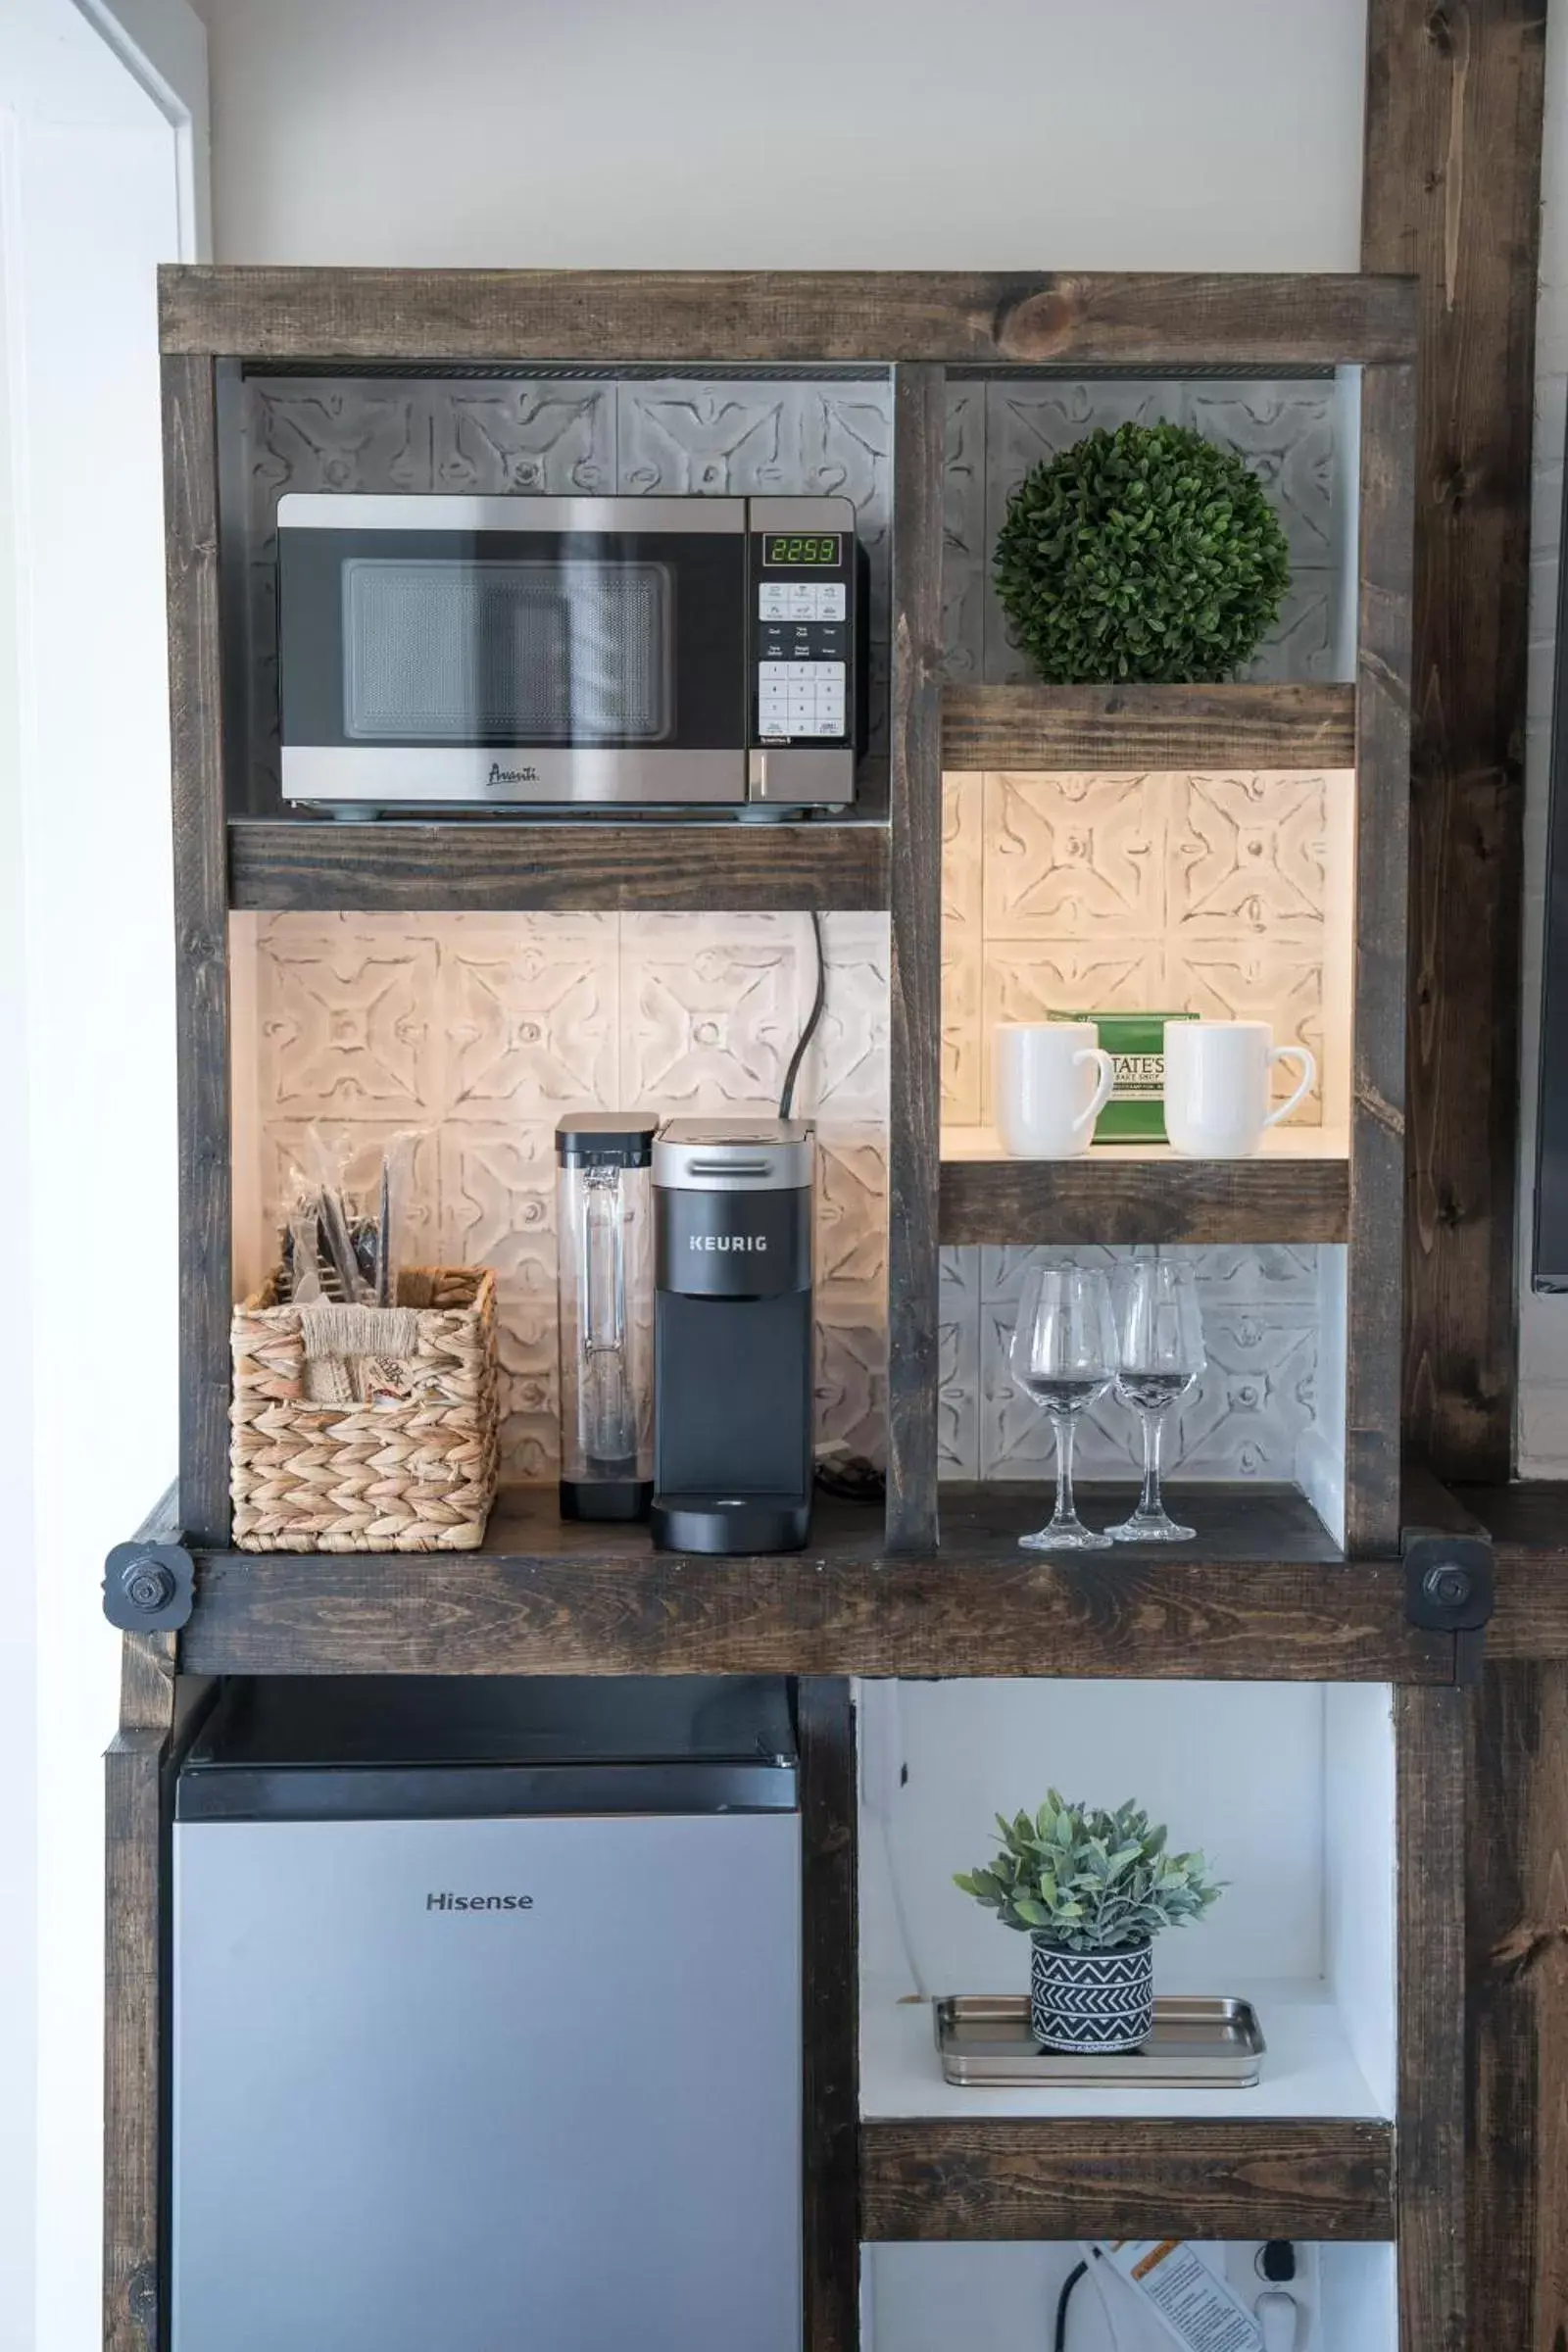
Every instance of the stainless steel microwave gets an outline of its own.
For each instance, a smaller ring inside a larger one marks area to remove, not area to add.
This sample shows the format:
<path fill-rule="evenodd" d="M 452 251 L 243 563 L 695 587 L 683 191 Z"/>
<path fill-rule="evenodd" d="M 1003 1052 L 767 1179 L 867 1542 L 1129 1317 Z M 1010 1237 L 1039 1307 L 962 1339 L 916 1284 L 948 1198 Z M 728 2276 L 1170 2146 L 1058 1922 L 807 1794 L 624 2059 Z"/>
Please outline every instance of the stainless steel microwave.
<path fill-rule="evenodd" d="M 286 801 L 354 814 L 421 807 L 518 808 L 559 805 L 732 806 L 761 812 L 850 805 L 865 727 L 865 564 L 850 501 L 839 498 L 457 496 L 285 494 L 277 506 L 282 792 Z"/>

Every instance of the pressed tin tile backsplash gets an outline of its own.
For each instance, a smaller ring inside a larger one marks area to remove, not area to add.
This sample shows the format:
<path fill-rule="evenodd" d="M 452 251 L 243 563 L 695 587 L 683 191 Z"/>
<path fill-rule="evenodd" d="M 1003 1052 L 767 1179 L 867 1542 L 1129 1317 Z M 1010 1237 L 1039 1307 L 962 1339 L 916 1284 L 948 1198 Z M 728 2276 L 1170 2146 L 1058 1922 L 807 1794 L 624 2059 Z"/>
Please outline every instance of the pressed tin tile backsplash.
<path fill-rule="evenodd" d="M 555 1123 L 565 1110 L 645 1108 L 691 1115 L 772 1110 L 815 984 L 808 918 L 795 915 L 520 914 L 498 916 L 274 915 L 255 930 L 257 1199 L 269 1238 L 312 1125 L 354 1152 L 361 1185 L 369 1183 L 381 1144 L 401 1127 L 424 1130 L 416 1154 L 416 1245 L 420 1257 L 493 1265 L 500 1281 L 504 1476 L 522 1482 L 553 1479 L 557 1465 Z M 816 1288 L 818 1437 L 880 1455 L 884 1418 L 888 929 L 885 915 L 827 916 L 828 1007 L 800 1078 L 798 1104 L 817 1121 Z"/>
<path fill-rule="evenodd" d="M 1203 1017 L 1267 1019 L 1278 1042 L 1310 1046 L 1320 1078 L 1292 1124 L 1344 1126 L 1348 1115 L 1353 776 L 1348 771 L 1227 773 L 949 773 L 944 779 L 943 921 L 943 1119 L 954 1128 L 993 1125 L 991 1039 L 997 1024 L 1092 1010 L 1191 1011 Z M 1276 1073 L 1278 1098 L 1295 1086 L 1295 1071 Z"/>

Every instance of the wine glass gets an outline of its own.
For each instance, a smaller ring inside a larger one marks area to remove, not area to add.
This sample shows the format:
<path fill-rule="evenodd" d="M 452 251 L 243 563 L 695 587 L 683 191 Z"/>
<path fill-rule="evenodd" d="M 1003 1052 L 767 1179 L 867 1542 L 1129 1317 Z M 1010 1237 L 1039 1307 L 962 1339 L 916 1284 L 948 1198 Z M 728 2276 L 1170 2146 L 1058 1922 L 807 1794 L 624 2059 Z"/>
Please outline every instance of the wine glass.
<path fill-rule="evenodd" d="M 1032 1270 L 1025 1279 L 1010 1348 L 1010 1367 L 1015 1383 L 1045 1408 L 1054 1428 L 1057 1456 L 1056 1497 L 1054 1515 L 1046 1528 L 1019 1538 L 1022 1547 L 1043 1551 L 1108 1548 L 1109 1539 L 1087 1528 L 1075 1513 L 1072 1485 L 1072 1457 L 1076 1419 L 1108 1390 L 1116 1365 L 1116 1333 L 1108 1285 L 1102 1271 L 1073 1266 L 1049 1266 Z"/>
<path fill-rule="evenodd" d="M 1116 1394 L 1142 1420 L 1144 1482 L 1138 1505 L 1127 1519 L 1106 1531 L 1114 1541 L 1167 1543 L 1192 1540 L 1196 1531 L 1173 1521 L 1164 1510 L 1160 1493 L 1161 1445 L 1165 1418 L 1173 1406 L 1191 1390 L 1205 1364 L 1200 1309 L 1192 1271 L 1186 1264 L 1157 1256 L 1134 1260 L 1126 1269 L 1117 1299 Z"/>

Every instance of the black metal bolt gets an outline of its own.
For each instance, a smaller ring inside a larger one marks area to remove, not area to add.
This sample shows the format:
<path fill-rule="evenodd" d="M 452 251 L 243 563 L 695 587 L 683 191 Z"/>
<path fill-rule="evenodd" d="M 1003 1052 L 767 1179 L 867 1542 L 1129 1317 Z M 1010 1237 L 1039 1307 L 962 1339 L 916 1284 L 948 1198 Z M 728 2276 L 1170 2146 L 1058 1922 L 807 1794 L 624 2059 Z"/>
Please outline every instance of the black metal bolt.
<path fill-rule="evenodd" d="M 156 1613 L 168 1605 L 174 1595 L 175 1580 L 172 1569 L 155 1559 L 143 1558 L 130 1562 L 122 1573 L 122 1583 L 124 1594 L 133 1607 L 148 1614 Z"/>
<path fill-rule="evenodd" d="M 1446 1608 L 1457 1608 L 1469 1600 L 1473 1592 L 1469 1571 L 1454 1565 L 1440 1565 L 1427 1570 L 1423 1578 L 1422 1590 L 1426 1597 L 1437 1605 Z"/>

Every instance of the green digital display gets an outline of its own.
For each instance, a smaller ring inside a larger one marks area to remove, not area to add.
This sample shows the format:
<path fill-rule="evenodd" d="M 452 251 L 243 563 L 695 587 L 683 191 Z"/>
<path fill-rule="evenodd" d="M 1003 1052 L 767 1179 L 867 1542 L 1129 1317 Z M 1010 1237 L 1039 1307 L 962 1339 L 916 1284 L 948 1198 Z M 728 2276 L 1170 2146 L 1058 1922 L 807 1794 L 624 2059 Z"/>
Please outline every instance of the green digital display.
<path fill-rule="evenodd" d="M 841 558 L 842 533 L 817 534 L 772 535 L 764 537 L 763 562 L 765 567 L 815 567 L 838 568 Z"/>

